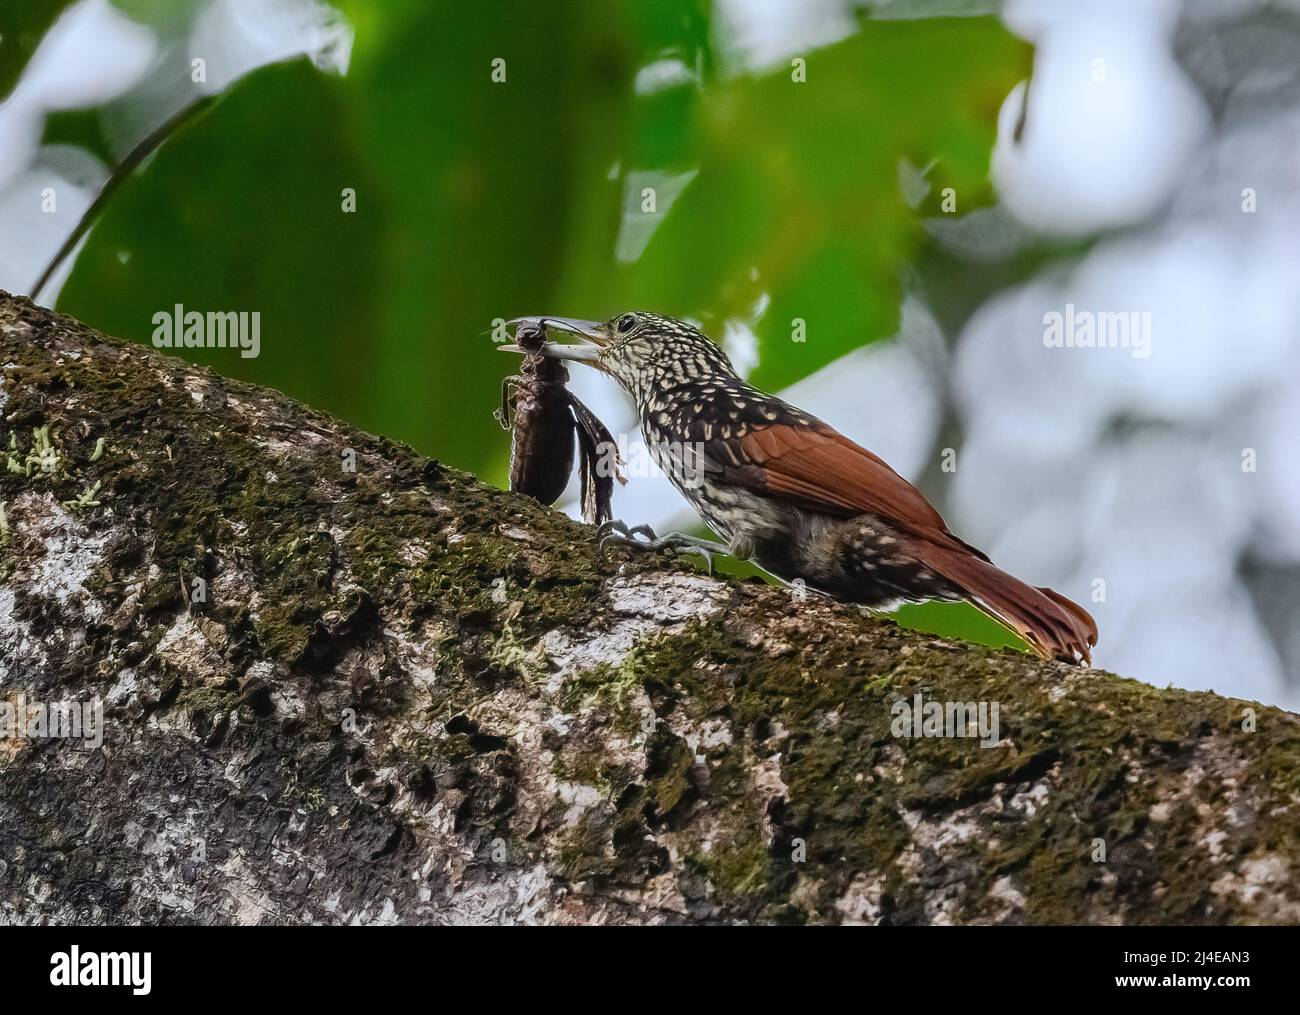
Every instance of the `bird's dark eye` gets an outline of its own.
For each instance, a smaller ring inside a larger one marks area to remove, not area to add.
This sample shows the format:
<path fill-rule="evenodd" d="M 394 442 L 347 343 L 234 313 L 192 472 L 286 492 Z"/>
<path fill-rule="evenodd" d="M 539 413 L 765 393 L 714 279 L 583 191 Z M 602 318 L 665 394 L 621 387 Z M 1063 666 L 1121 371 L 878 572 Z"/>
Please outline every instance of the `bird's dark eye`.
<path fill-rule="evenodd" d="M 633 330 L 637 322 L 635 315 L 631 314 L 625 314 L 619 318 L 616 323 L 616 327 L 619 333 L 625 334 Z"/>

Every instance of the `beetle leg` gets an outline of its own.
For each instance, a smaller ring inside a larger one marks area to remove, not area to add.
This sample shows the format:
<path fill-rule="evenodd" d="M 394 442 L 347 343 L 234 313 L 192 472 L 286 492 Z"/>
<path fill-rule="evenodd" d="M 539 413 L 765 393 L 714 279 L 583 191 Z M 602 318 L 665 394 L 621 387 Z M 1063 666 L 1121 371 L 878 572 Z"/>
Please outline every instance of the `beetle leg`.
<path fill-rule="evenodd" d="M 610 472 L 613 479 L 617 479 L 620 484 L 626 484 L 627 480 L 622 473 L 622 463 L 615 440 L 606 426 L 574 395 L 565 388 L 565 393 L 578 425 L 580 434 L 584 434 L 593 451 L 593 457 L 597 454 L 608 454 L 610 458 Z"/>
<path fill-rule="evenodd" d="M 502 382 L 501 391 L 502 398 L 500 407 L 494 411 L 493 415 L 503 429 L 509 430 L 512 425 L 512 413 L 517 387 L 524 380 L 517 375 L 505 377 Z"/>

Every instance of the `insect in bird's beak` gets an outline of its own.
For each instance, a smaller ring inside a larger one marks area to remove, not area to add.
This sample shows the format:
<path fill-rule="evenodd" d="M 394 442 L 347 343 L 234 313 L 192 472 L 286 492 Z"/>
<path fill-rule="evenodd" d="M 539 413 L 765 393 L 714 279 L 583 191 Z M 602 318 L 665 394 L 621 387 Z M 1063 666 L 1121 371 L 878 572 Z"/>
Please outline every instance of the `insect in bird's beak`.
<path fill-rule="evenodd" d="M 599 322 L 561 317 L 541 316 L 515 318 L 506 324 L 517 328 L 532 327 L 571 333 L 591 344 L 579 345 L 567 345 L 548 341 L 536 352 L 549 358 L 584 362 L 594 365 L 598 359 L 601 349 L 611 343 L 604 324 Z M 521 353 L 530 351 L 517 344 L 499 346 L 501 351 Z"/>

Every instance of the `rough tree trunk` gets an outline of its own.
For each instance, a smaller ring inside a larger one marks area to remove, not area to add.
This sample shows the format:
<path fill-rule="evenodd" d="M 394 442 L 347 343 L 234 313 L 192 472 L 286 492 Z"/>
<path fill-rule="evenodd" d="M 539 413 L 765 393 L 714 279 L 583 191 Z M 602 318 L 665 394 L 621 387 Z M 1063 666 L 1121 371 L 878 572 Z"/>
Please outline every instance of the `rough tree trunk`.
<path fill-rule="evenodd" d="M 0 468 L 7 528 L 0 538 L 0 699 L 34 702 L 104 701 L 104 746 L 28 736 L 0 739 L 0 922 L 1293 922 L 1300 919 L 1300 726 L 1295 715 L 1205 693 L 1182 692 L 929 637 L 776 588 L 709 578 L 687 566 L 617 552 L 599 561 L 588 527 L 264 391 L 99 334 L 0 293 L 0 466 L 12 429 L 18 473 Z M 930 701 L 998 702 L 1001 740 L 894 737 L 891 706 L 920 692 Z"/>

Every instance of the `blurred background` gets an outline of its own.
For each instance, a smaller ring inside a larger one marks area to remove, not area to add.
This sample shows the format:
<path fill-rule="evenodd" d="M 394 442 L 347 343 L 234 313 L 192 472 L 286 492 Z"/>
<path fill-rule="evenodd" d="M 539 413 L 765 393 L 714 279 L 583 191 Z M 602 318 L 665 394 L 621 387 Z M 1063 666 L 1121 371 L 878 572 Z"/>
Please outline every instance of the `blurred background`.
<path fill-rule="evenodd" d="M 1300 70 L 1300 0 L 806 0 L 599 0 L 570 4 L 406 0 L 6 0 L 0 13 L 0 288 L 26 294 L 123 157 L 163 122 L 206 95 L 213 101 L 129 177 L 40 299 L 105 331 L 148 344 L 160 310 L 259 311 L 262 352 L 179 350 L 222 373 L 259 382 L 504 486 L 509 439 L 491 418 L 509 362 L 493 348 L 494 321 L 534 312 L 603 319 L 633 308 L 690 318 L 719 340 L 754 384 L 783 393 L 879 453 L 938 502 L 953 528 L 1016 574 L 1084 602 L 1101 626 L 1098 665 L 1147 680 L 1300 706 Z M 698 523 L 664 478 L 637 477 L 616 492 L 616 515 L 664 530 Z M 908 625 L 1002 645 L 1010 640 L 970 607 L 926 605 L 900 611 Z M 575 367 L 575 389 L 614 431 L 637 443 L 631 410 L 612 385 Z M 1080 315 L 1133 315 L 1132 343 L 1086 343 Z M 1069 342 L 1052 341 L 1049 321 L 1068 314 Z"/>

